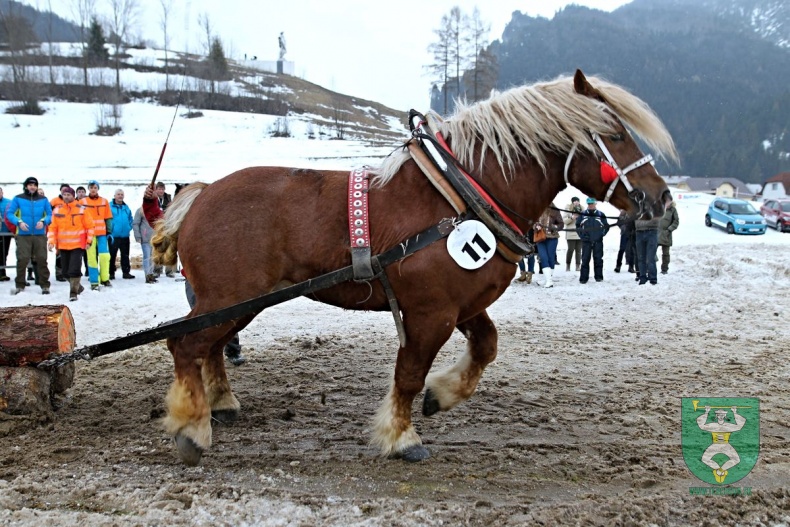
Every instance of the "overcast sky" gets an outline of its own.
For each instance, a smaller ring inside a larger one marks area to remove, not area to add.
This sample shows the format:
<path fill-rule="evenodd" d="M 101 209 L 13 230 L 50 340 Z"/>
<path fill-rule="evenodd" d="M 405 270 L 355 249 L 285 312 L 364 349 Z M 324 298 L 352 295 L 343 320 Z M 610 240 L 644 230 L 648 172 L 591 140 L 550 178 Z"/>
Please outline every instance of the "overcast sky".
<path fill-rule="evenodd" d="M 557 10 L 568 4 L 573 3 L 610 11 L 630 1 L 623 0 L 490 0 L 486 2 L 470 0 L 255 0 L 172 0 L 169 28 L 172 49 L 204 53 L 198 16 L 207 13 L 215 32 L 223 41 L 227 56 L 238 59 L 255 56 L 262 60 L 276 60 L 278 56 L 278 34 L 284 32 L 287 44 L 286 60 L 294 61 L 294 75 L 339 92 L 379 102 L 396 109 L 407 110 L 412 107 L 421 111 L 428 110 L 431 78 L 425 74 L 424 66 L 432 60 L 426 49 L 436 38 L 432 31 L 440 26 L 441 18 L 456 4 L 468 15 L 478 5 L 483 21 L 491 25 L 490 41 L 500 38 L 514 11 L 551 18 Z M 161 46 L 163 39 L 161 26 L 162 0 L 137 0 L 140 8 L 133 33 Z M 75 21 L 73 6 L 76 0 L 51 0 L 53 12 Z M 96 0 L 97 10 L 104 15 L 109 13 L 109 0 Z M 31 4 L 46 8 L 47 0 L 30 0 Z"/>

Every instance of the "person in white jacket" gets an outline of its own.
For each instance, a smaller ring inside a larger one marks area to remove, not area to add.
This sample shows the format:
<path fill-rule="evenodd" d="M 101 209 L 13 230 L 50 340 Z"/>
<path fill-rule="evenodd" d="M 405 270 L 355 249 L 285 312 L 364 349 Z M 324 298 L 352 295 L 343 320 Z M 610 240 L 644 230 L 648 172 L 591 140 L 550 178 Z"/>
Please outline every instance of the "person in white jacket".
<path fill-rule="evenodd" d="M 564 228 L 568 247 L 566 257 L 566 271 L 571 271 L 570 267 L 574 254 L 576 263 L 575 270 L 580 272 L 582 242 L 576 230 L 576 219 L 583 210 L 578 197 L 573 197 L 570 204 L 566 205 L 563 217 Z"/>
<path fill-rule="evenodd" d="M 133 234 L 136 242 L 141 244 L 143 255 L 143 268 L 145 275 L 145 283 L 157 283 L 154 273 L 154 266 L 151 257 L 151 249 L 150 240 L 154 230 L 147 221 L 142 211 L 142 208 L 138 208 L 135 214 L 133 222 Z"/>

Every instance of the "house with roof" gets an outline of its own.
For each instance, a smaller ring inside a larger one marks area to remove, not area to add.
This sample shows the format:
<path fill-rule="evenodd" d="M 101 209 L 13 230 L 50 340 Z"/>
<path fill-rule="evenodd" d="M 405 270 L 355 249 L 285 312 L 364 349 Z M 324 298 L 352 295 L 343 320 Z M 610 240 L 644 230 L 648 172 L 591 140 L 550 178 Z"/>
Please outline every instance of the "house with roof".
<path fill-rule="evenodd" d="M 708 178 L 690 177 L 677 184 L 677 188 L 684 191 L 704 193 L 722 197 L 730 197 L 748 200 L 753 200 L 756 196 L 755 191 L 750 189 L 745 183 L 735 178 Z"/>
<path fill-rule="evenodd" d="M 776 199 L 787 198 L 790 193 L 790 172 L 783 172 L 772 177 L 765 182 L 762 187 L 761 193 L 763 200 L 770 199 Z"/>

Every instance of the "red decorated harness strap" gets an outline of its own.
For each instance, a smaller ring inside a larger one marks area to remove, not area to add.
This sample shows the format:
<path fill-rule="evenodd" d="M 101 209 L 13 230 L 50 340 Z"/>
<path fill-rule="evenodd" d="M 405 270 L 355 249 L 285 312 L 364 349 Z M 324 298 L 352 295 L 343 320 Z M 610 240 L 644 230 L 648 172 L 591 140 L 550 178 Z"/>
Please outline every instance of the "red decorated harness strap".
<path fill-rule="evenodd" d="M 348 214 L 349 236 L 352 248 L 370 248 L 370 237 L 368 213 L 368 189 L 369 183 L 367 170 L 363 168 L 352 170 L 349 175 L 348 194 Z"/>

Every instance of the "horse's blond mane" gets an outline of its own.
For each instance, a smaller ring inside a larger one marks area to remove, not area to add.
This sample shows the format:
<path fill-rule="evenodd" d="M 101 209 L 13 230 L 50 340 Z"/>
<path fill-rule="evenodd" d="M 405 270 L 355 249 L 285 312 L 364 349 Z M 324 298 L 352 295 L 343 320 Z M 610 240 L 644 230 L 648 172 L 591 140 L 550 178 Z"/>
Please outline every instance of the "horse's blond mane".
<path fill-rule="evenodd" d="M 483 166 L 486 155 L 493 155 L 508 181 L 525 154 L 531 156 L 542 168 L 546 168 L 546 151 L 567 154 L 575 144 L 589 151 L 596 150 L 590 133 L 613 134 L 615 122 L 612 112 L 636 135 L 662 158 L 678 159 L 672 138 L 656 114 L 640 99 L 621 87 L 597 77 L 588 77 L 589 83 L 602 94 L 607 104 L 575 92 L 572 77 L 560 77 L 555 80 L 493 93 L 489 99 L 472 105 L 459 102 L 455 114 L 444 121 L 440 128 L 443 135 L 451 140 L 454 153 L 462 164 L 472 169 Z M 400 151 L 386 159 L 375 171 L 376 175 L 373 184 L 380 186 L 387 183 L 409 157 L 408 152 Z M 480 146 L 480 157 L 475 159 L 475 146 Z"/>

